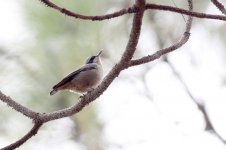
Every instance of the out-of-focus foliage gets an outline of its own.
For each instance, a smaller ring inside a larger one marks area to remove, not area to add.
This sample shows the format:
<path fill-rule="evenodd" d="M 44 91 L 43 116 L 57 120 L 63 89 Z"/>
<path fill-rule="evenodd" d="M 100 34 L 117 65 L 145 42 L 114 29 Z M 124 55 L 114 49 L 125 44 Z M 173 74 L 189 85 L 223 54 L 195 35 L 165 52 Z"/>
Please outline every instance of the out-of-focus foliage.
<path fill-rule="evenodd" d="M 32 73 L 27 76 L 31 77 L 36 82 L 36 86 L 40 89 L 41 93 L 36 93 L 37 89 L 33 89 L 33 98 L 40 99 L 40 95 L 47 95 L 51 87 L 51 84 L 58 82 L 60 78 L 64 76 L 74 70 L 83 63 L 85 58 L 90 55 L 94 53 L 98 50 L 100 43 L 99 39 L 101 23 L 99 22 L 92 22 L 76 20 L 72 18 L 65 16 L 54 10 L 50 9 L 39 2 L 30 1 L 26 1 L 24 5 L 24 12 L 28 27 L 33 34 L 34 32 L 34 40 L 32 44 L 27 48 L 26 53 L 32 60 L 35 66 Z M 62 6 L 81 12 L 87 10 L 92 14 L 94 8 L 91 4 L 86 1 L 81 1 L 80 3 L 76 3 L 72 1 L 63 4 L 61 3 Z"/>
<path fill-rule="evenodd" d="M 102 49 L 104 50 L 104 57 L 108 57 L 107 62 L 105 59 L 105 67 L 111 66 L 118 59 L 125 48 L 128 39 L 132 21 L 131 14 L 108 20 L 99 22 L 87 21 L 71 18 L 43 5 L 39 0 L 24 0 L 21 5 L 26 28 L 31 34 L 31 39 L 21 42 L 20 47 L 12 44 L 12 49 L 2 47 L 0 50 L 0 75 L 8 78 L 0 78 L 1 85 L 10 86 L 11 91 L 19 91 L 16 101 L 22 100 L 22 104 L 26 104 L 29 108 L 42 112 L 48 112 L 64 108 L 76 103 L 77 96 L 68 92 L 61 92 L 51 97 L 48 96 L 52 86 L 60 80 L 66 75 L 84 63 L 84 59 Z M 185 24 L 182 15 L 164 11 L 148 10 L 145 14 L 141 35 L 135 57 L 143 56 L 151 53 L 161 48 L 168 46 L 179 38 L 183 33 Z M 104 149 L 105 144 L 102 140 L 102 125 L 97 118 L 94 102 L 77 115 L 71 117 L 75 125 L 71 136 L 75 142 L 81 143 L 86 149 L 99 150 Z M 86 15 L 99 15 L 109 13 L 122 8 L 126 8 L 132 5 L 134 1 L 126 0 L 127 1 L 113 0 L 69 0 L 65 1 L 59 0 L 52 0 L 53 2 L 78 13 Z M 26 132 L 22 130 L 16 132 L 13 130 L 8 134 L 6 126 L 12 123 L 11 113 L 16 113 L 11 110 L 2 110 L 1 115 L 2 125 L 0 128 L 0 132 L 9 136 L 18 134 L 21 136 Z M 186 1 L 174 0 L 147 0 L 147 2 L 174 6 L 173 1 L 180 7 L 187 9 L 187 5 Z M 195 5 L 195 10 L 204 11 L 208 9 L 209 2 L 201 0 L 199 1 L 194 1 Z M 221 26 L 219 34 L 225 39 L 225 26 Z M 139 80 L 139 77 L 131 77 L 131 79 L 126 76 L 126 79 L 133 81 Z M 10 84 L 10 79 L 18 80 L 17 84 Z M 20 122 L 21 116 L 13 116 L 19 118 Z"/>
<path fill-rule="evenodd" d="M 35 67 L 33 67 L 31 72 L 28 72 L 27 76 L 29 81 L 34 88 L 29 88 L 30 98 L 29 105 L 35 105 L 37 110 L 46 111 L 61 109 L 75 103 L 77 98 L 75 95 L 67 92 L 62 92 L 57 94 L 50 98 L 48 94 L 52 86 L 58 82 L 63 77 L 84 63 L 87 56 L 94 54 L 98 51 L 101 45 L 100 36 L 102 22 L 83 21 L 78 19 L 71 18 L 61 14 L 60 13 L 45 6 L 38 1 L 24 1 L 24 9 L 23 9 L 25 18 L 28 27 L 34 36 L 34 41 L 30 44 L 26 50 L 26 55 L 30 57 Z M 76 131 L 73 137 L 75 138 L 76 142 L 80 142 L 84 144 L 87 149 L 101 149 L 100 138 L 100 131 L 101 127 L 96 118 L 94 107 L 88 107 L 90 108 L 83 111 L 78 115 L 72 117 L 76 126 Z M 73 11 L 80 13 L 87 14 L 101 13 L 103 10 L 99 8 L 104 8 L 104 1 L 95 0 L 91 2 L 87 0 L 83 1 L 67 1 L 67 2 L 58 0 L 54 2 Z M 93 137 L 97 137 L 94 140 Z"/>

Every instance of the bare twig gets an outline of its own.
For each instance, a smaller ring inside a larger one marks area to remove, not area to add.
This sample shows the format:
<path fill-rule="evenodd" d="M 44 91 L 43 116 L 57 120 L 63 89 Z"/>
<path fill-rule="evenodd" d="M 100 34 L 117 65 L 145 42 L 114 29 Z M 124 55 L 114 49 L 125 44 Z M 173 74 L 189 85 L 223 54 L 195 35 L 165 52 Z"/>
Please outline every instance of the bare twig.
<path fill-rule="evenodd" d="M 186 28 L 184 33 L 181 39 L 176 43 L 171 46 L 160 50 L 151 55 L 146 56 L 139 59 L 133 60 L 132 59 L 128 65 L 128 67 L 134 66 L 150 62 L 155 60 L 166 54 L 175 50 L 179 48 L 187 42 L 190 36 L 190 32 L 192 23 L 192 18 L 193 17 L 189 16 L 186 24 Z M 187 1 L 189 2 L 189 11 L 192 11 L 193 7 L 192 2 L 192 0 Z"/>
<path fill-rule="evenodd" d="M 221 3 L 217 0 L 211 0 L 214 5 L 225 15 L 226 15 L 226 10 L 223 4 Z"/>
<path fill-rule="evenodd" d="M 41 0 L 41 2 L 42 2 L 49 7 L 50 7 L 68 16 L 76 18 L 85 20 L 100 21 L 113 18 L 121 16 L 125 14 L 132 13 L 133 13 L 137 12 L 137 8 L 133 7 L 128 7 L 130 8 L 120 10 L 113 13 L 104 15 L 96 16 L 88 16 L 79 14 L 71 11 L 65 8 L 63 8 L 55 4 L 48 0 Z"/>
<path fill-rule="evenodd" d="M 200 111 L 203 115 L 204 120 L 206 124 L 205 130 L 210 132 L 216 136 L 222 143 L 226 144 L 226 140 L 222 138 L 222 137 L 215 129 L 210 119 L 208 112 L 206 110 L 205 103 L 202 103 L 201 100 L 199 100 L 193 96 L 193 95 L 189 88 L 181 76 L 170 61 L 169 62 L 167 55 L 164 60 L 164 61 L 168 63 L 169 66 L 173 72 L 180 82 L 184 88 L 186 92 L 191 99 L 197 106 Z"/>
<path fill-rule="evenodd" d="M 31 130 L 23 137 L 14 143 L 11 144 L 1 149 L 2 150 L 12 150 L 17 148 L 23 144 L 29 139 L 33 136 L 35 136 L 42 125 L 42 122 L 36 122 Z"/>
<path fill-rule="evenodd" d="M 160 50 L 151 55 L 145 56 L 139 59 L 131 60 L 129 64 L 128 63 L 128 67 L 139 65 L 153 61 L 168 53 L 169 53 L 179 48 L 187 42 L 189 38 L 190 34 L 190 33 L 185 32 L 183 36 L 180 41 L 179 41 L 173 45 L 171 46 Z"/>
<path fill-rule="evenodd" d="M 59 6 L 48 0 L 39 0 L 42 2 L 49 7 L 50 7 L 68 16 L 85 20 L 99 21 L 113 18 L 121 16 L 127 14 L 132 13 L 136 13 L 138 10 L 138 8 L 134 7 L 128 7 L 130 8 L 120 10 L 110 14 L 105 15 L 93 16 L 88 16 L 79 14 L 71 11 L 65 8 L 63 8 Z M 189 11 L 187 10 L 175 7 L 149 3 L 145 5 L 145 9 L 155 9 L 159 10 L 170 11 L 174 12 L 191 16 L 199 18 L 206 18 L 211 19 L 222 20 L 226 21 L 226 17 L 221 15 L 215 15 L 202 13 Z"/>
<path fill-rule="evenodd" d="M 161 10 L 175 12 L 182 14 L 183 14 L 199 18 L 206 18 L 211 19 L 222 20 L 226 21 L 226 16 L 220 15 L 205 14 L 205 13 L 194 12 L 183 9 L 175 7 L 162 5 L 156 4 L 152 4 L 148 3 L 150 4 L 146 4 L 146 9 L 152 9 Z"/>
<path fill-rule="evenodd" d="M 174 1 L 175 0 L 171 0 L 176 8 L 177 7 L 178 7 Z M 183 14 L 181 14 L 183 18 L 184 22 L 186 22 L 186 20 Z"/>

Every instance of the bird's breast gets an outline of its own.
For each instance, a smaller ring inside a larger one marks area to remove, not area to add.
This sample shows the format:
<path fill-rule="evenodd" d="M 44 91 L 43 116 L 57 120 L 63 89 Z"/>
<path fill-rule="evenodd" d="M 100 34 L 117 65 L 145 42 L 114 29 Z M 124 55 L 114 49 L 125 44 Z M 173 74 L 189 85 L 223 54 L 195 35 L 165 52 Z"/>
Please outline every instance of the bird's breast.
<path fill-rule="evenodd" d="M 72 86 L 75 92 L 76 91 L 83 93 L 88 91 L 94 88 L 98 85 L 102 78 L 102 70 L 98 70 L 99 68 L 95 69 L 93 69 L 88 71 L 82 72 L 76 77 L 78 78 L 73 79 L 71 82 Z"/>

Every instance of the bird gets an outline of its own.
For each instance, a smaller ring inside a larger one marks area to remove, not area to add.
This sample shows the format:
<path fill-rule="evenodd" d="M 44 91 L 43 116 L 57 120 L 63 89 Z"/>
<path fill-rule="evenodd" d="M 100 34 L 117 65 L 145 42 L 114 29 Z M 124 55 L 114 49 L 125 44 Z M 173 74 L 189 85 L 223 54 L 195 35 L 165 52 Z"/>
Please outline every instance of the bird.
<path fill-rule="evenodd" d="M 53 86 L 52 90 L 50 93 L 50 97 L 59 91 L 63 90 L 67 90 L 80 94 L 84 94 L 91 91 L 96 88 L 101 81 L 103 76 L 103 70 L 101 61 L 100 56 L 102 52 L 101 50 L 97 55 L 91 56 L 87 59 L 86 60 L 85 64 L 65 77 L 60 82 Z"/>

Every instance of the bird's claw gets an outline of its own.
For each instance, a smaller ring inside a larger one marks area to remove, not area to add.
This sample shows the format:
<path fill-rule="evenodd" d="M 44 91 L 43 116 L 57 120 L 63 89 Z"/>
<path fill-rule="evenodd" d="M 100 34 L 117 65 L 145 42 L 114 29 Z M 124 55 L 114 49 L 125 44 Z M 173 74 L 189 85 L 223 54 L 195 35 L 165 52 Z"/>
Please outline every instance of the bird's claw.
<path fill-rule="evenodd" d="M 79 97 L 81 100 L 85 95 L 86 94 L 83 94 L 80 96 Z"/>

